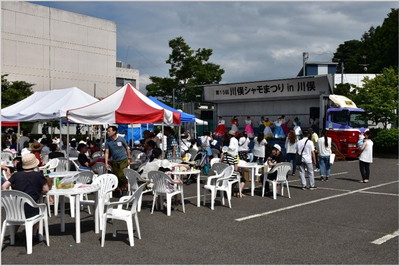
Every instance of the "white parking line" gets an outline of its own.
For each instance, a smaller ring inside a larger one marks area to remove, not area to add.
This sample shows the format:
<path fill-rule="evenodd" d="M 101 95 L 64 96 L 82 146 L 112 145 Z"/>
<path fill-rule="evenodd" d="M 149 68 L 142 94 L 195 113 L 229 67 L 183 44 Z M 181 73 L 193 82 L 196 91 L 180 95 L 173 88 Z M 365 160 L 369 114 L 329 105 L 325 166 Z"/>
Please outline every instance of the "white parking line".
<path fill-rule="evenodd" d="M 390 234 L 388 234 L 382 237 L 371 242 L 373 244 L 380 245 L 391 239 L 399 236 L 399 232 L 398 230 Z"/>
<path fill-rule="evenodd" d="M 394 196 L 398 197 L 399 196 L 398 194 L 390 193 L 375 192 L 363 191 L 359 192 L 361 193 L 368 194 L 383 195 L 390 196 Z"/>
<path fill-rule="evenodd" d="M 360 193 L 365 194 L 380 195 L 393 196 L 398 197 L 399 195 L 400 194 L 388 193 L 379 192 L 365 191 L 361 191 L 357 193 Z M 352 190 L 344 189 L 340 189 L 324 187 L 318 186 L 318 189 L 328 190 L 337 191 L 348 192 Z"/>
<path fill-rule="evenodd" d="M 262 213 L 252 215 L 240 218 L 234 219 L 239 222 L 243 221 L 264 216 L 275 213 L 303 206 L 312 204 L 331 199 L 345 196 L 360 192 L 362 191 L 388 185 L 395 183 L 397 183 L 400 181 L 394 181 L 390 182 L 384 183 L 377 185 L 360 189 L 348 192 L 341 194 L 331 196 L 310 201 L 282 208 Z"/>
<path fill-rule="evenodd" d="M 331 176 L 344 175 L 349 173 L 347 172 L 338 172 L 340 173 L 336 173 L 329 175 Z M 295 180 L 290 180 L 288 181 L 289 183 L 294 182 L 300 182 L 300 179 L 293 179 Z M 318 175 L 314 175 L 314 178 L 320 178 L 320 175 L 316 176 Z"/>

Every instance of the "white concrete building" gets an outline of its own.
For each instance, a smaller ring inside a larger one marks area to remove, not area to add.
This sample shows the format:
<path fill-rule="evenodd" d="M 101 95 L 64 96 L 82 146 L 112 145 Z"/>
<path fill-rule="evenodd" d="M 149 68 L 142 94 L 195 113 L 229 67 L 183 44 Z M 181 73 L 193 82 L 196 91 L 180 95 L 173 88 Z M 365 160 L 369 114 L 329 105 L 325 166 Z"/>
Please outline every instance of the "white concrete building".
<path fill-rule="evenodd" d="M 136 87 L 138 90 L 139 88 L 139 70 L 131 68 L 131 64 L 126 64 L 120 61 L 116 61 L 116 85 L 118 88 L 122 87 L 128 83 L 130 83 Z"/>
<path fill-rule="evenodd" d="M 96 97 L 104 97 L 115 91 L 117 78 L 116 55 L 116 26 L 114 22 L 25 2 L 1 2 L 2 17 L 1 52 L 1 74 L 9 74 L 8 81 L 20 80 L 35 84 L 32 90 L 37 91 L 71 87 L 75 86 Z M 131 75 L 131 79 L 139 80 L 139 74 L 136 69 L 135 75 Z"/>

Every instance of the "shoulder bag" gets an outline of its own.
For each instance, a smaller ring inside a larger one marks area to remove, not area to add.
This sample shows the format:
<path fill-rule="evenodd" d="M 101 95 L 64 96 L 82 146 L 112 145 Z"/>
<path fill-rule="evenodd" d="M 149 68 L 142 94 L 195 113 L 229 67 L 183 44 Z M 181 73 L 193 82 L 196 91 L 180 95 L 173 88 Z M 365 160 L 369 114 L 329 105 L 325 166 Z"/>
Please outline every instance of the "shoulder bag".
<path fill-rule="evenodd" d="M 307 139 L 304 145 L 300 155 L 296 152 L 296 165 L 302 165 L 303 161 L 302 163 L 302 155 L 305 147 L 308 141 L 308 139 Z"/>

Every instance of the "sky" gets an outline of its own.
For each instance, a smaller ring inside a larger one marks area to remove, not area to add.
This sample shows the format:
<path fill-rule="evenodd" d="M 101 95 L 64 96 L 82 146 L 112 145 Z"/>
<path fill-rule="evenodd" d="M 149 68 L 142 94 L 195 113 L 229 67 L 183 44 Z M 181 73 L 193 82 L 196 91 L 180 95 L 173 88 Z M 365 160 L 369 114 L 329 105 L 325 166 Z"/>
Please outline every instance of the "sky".
<path fill-rule="evenodd" d="M 334 53 L 339 45 L 349 40 L 360 40 L 363 33 L 374 27 L 381 25 L 391 9 L 400 7 L 397 1 L 317 1 L 307 2 L 303 1 L 281 2 L 262 1 L 250 2 L 224 1 L 220 2 L 200 1 L 188 2 L 184 1 L 172 2 L 157 1 L 89 2 L 55 2 L 31 2 L 38 4 L 117 22 L 117 59 L 129 64 L 140 71 L 140 89 L 143 90 L 150 81 L 148 76 L 168 77 L 169 65 L 165 63 L 171 51 L 168 41 L 181 35 L 192 49 L 204 48 L 213 49 L 213 54 L 209 61 L 219 65 L 225 70 L 221 83 L 227 83 L 291 78 L 295 77 L 303 66 L 303 52 L 309 52 L 309 62 L 331 62 Z"/>

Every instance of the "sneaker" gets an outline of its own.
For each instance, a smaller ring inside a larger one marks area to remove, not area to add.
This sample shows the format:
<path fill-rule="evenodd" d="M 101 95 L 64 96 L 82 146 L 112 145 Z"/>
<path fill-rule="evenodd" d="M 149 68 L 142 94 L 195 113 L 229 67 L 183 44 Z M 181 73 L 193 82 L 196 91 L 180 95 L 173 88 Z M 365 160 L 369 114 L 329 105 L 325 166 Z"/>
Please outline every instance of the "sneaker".
<path fill-rule="evenodd" d="M 325 180 L 326 181 L 328 181 L 329 177 L 327 176 Z"/>
<path fill-rule="evenodd" d="M 315 170 L 314 168 L 314 172 L 319 172 L 321 170 L 317 168 Z"/>
<path fill-rule="evenodd" d="M 308 189 L 313 190 L 317 189 L 317 187 L 315 186 L 313 186 Z"/>
<path fill-rule="evenodd" d="M 324 177 L 322 176 L 321 175 L 320 181 L 325 181 Z"/>
<path fill-rule="evenodd" d="M 306 190 L 306 187 L 304 186 L 300 189 L 305 190 Z"/>

